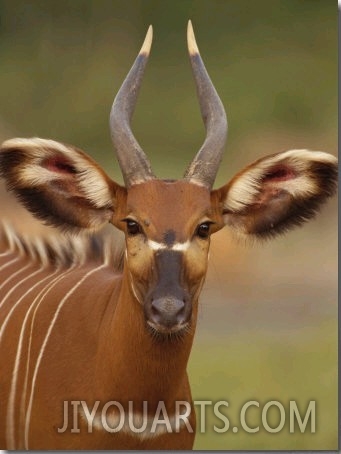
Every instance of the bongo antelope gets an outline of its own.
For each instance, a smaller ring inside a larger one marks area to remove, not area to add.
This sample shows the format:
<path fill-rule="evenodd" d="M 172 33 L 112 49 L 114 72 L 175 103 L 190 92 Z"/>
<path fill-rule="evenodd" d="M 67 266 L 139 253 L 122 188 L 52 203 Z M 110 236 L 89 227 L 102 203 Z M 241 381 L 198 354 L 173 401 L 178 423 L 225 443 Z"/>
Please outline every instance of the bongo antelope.
<path fill-rule="evenodd" d="M 1 146 L 0 170 L 8 189 L 14 193 L 22 204 L 38 218 L 65 231 L 90 232 L 89 236 L 72 236 L 64 241 L 23 239 L 7 226 L 2 227 L 0 245 L 0 447 L 6 449 L 191 449 L 195 434 L 195 416 L 186 369 L 196 325 L 199 295 L 205 279 L 211 235 L 226 225 L 239 235 L 256 238 L 273 237 L 312 218 L 320 207 L 336 191 L 337 163 L 335 156 L 319 151 L 291 150 L 264 157 L 246 167 L 219 189 L 212 189 L 222 156 L 227 132 L 227 121 L 222 103 L 206 71 L 189 22 L 188 29 L 188 48 L 206 133 L 205 142 L 179 181 L 156 179 L 146 156 L 132 133 L 130 125 L 152 42 L 152 27 L 148 30 L 143 46 L 114 101 L 110 116 L 111 134 L 125 185 L 117 184 L 85 153 L 73 146 L 40 138 L 6 140 Z M 125 233 L 125 253 L 121 256 L 115 252 L 110 242 L 92 233 L 109 223 Z M 167 424 L 153 426 L 155 414 L 169 416 Z"/>

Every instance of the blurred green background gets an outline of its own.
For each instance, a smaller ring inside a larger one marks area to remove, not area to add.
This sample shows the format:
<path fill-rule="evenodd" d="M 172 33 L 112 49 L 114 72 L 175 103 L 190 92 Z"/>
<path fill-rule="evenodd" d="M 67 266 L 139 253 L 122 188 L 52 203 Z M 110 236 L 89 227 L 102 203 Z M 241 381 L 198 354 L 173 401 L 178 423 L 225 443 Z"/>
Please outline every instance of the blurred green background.
<path fill-rule="evenodd" d="M 153 49 L 133 122 L 134 132 L 152 162 L 155 172 L 161 177 L 179 177 L 203 141 L 204 132 L 187 55 L 185 33 L 188 18 L 192 20 L 201 54 L 226 108 L 229 121 L 228 147 L 215 185 L 222 185 L 241 168 L 261 156 L 291 148 L 306 148 L 337 153 L 337 3 L 329 0 L 158 0 L 40 0 L 0 0 L 0 141 L 15 136 L 41 136 L 74 144 L 91 154 L 116 181 L 123 182 L 112 151 L 108 127 L 108 116 L 113 98 L 135 57 L 150 23 L 155 28 Z M 221 425 L 218 420 L 208 416 L 210 427 L 196 438 L 195 449 L 310 449 L 337 449 L 337 203 L 333 199 L 315 221 L 272 242 L 250 245 L 239 244 L 226 229 L 213 238 L 207 282 L 202 295 L 198 328 L 189 366 L 194 400 L 229 401 L 227 413 L 232 426 L 238 426 L 238 413 L 245 402 L 256 399 L 262 405 L 271 400 L 280 401 L 287 409 L 289 400 L 295 400 L 299 408 L 305 409 L 309 400 L 316 400 L 316 434 L 289 432 L 289 420 L 279 434 L 271 434 L 262 429 L 256 434 L 229 431 L 223 434 L 214 432 L 212 424 Z M 1 187 L 1 212 L 20 229 L 33 234 L 46 230 L 25 213 Z M 256 426 L 261 414 L 252 409 Z M 274 427 L 279 417 L 274 409 L 272 417 Z"/>

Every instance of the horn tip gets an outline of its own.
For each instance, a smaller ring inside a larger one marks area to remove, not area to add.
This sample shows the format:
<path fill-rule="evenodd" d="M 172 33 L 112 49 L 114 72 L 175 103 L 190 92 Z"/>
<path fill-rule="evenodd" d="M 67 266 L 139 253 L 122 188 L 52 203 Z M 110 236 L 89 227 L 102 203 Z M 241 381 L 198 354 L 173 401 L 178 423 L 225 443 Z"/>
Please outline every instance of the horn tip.
<path fill-rule="evenodd" d="M 199 54 L 199 50 L 197 45 L 195 37 L 191 20 L 188 21 L 187 32 L 187 36 L 188 50 L 190 55 L 194 55 Z"/>
<path fill-rule="evenodd" d="M 153 35 L 153 29 L 152 25 L 150 25 L 147 31 L 146 36 L 140 51 L 139 53 L 140 55 L 142 54 L 148 56 L 150 52 L 152 43 Z"/>

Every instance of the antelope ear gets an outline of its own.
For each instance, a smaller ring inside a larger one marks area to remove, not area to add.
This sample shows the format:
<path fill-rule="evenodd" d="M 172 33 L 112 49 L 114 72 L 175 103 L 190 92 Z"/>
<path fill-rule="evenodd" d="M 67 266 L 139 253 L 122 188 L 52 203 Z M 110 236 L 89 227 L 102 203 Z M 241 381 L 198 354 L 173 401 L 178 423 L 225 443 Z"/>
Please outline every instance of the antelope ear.
<path fill-rule="evenodd" d="M 5 180 L 8 189 L 14 193 L 22 204 L 37 217 L 54 226 L 61 227 L 66 230 L 85 229 L 96 230 L 112 219 L 115 201 L 119 192 L 126 189 L 113 182 L 95 162 L 83 152 L 72 146 L 53 141 L 38 138 L 22 139 L 10 139 L 3 143 L 0 149 L 0 174 Z"/>
<path fill-rule="evenodd" d="M 250 165 L 239 173 L 226 185 L 214 192 L 220 203 L 225 224 L 243 234 L 264 237 L 274 236 L 306 221 L 314 217 L 316 213 L 325 200 L 336 192 L 337 178 L 337 159 L 332 155 L 322 152 L 313 152 L 306 150 L 291 150 L 263 158 Z"/>

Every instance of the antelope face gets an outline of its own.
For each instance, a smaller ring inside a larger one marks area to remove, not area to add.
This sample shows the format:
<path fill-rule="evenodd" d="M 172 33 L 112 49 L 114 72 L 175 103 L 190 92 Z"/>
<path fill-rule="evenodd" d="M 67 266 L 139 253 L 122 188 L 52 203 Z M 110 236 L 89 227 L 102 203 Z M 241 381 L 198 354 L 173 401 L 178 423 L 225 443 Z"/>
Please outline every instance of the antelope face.
<path fill-rule="evenodd" d="M 218 221 L 217 216 L 212 210 L 210 200 L 210 192 L 206 188 L 183 180 L 173 181 L 153 180 L 130 187 L 128 192 L 126 213 L 118 226 L 124 230 L 126 235 L 126 262 L 132 292 L 143 306 L 147 324 L 157 332 L 177 332 L 186 328 L 190 323 L 192 312 L 192 305 L 197 299 L 206 274 L 211 233 L 223 226 L 222 220 Z"/>
<path fill-rule="evenodd" d="M 188 48 L 202 115 L 206 128 L 206 137 L 202 146 L 185 172 L 183 179 L 178 181 L 164 181 L 156 179 L 147 158 L 131 131 L 130 124 L 152 41 L 152 29 L 150 28 L 140 52 L 114 101 L 110 117 L 111 134 L 125 183 L 125 188 L 111 180 L 90 157 L 75 147 L 44 139 L 13 139 L 2 143 L 0 157 L 0 174 L 5 178 L 7 186 L 34 215 L 48 223 L 66 230 L 95 230 L 110 222 L 126 233 L 126 252 L 125 273 L 132 292 L 143 307 L 147 323 L 152 329 L 161 333 L 183 332 L 190 323 L 197 299 L 206 274 L 210 235 L 225 225 L 245 237 L 273 237 L 312 218 L 327 198 L 335 193 L 337 180 L 337 159 L 330 154 L 305 150 L 289 150 L 262 158 L 245 168 L 219 189 L 212 189 L 222 156 L 227 132 L 227 121 L 222 103 L 207 73 L 196 44 L 191 24 L 188 25 Z"/>

